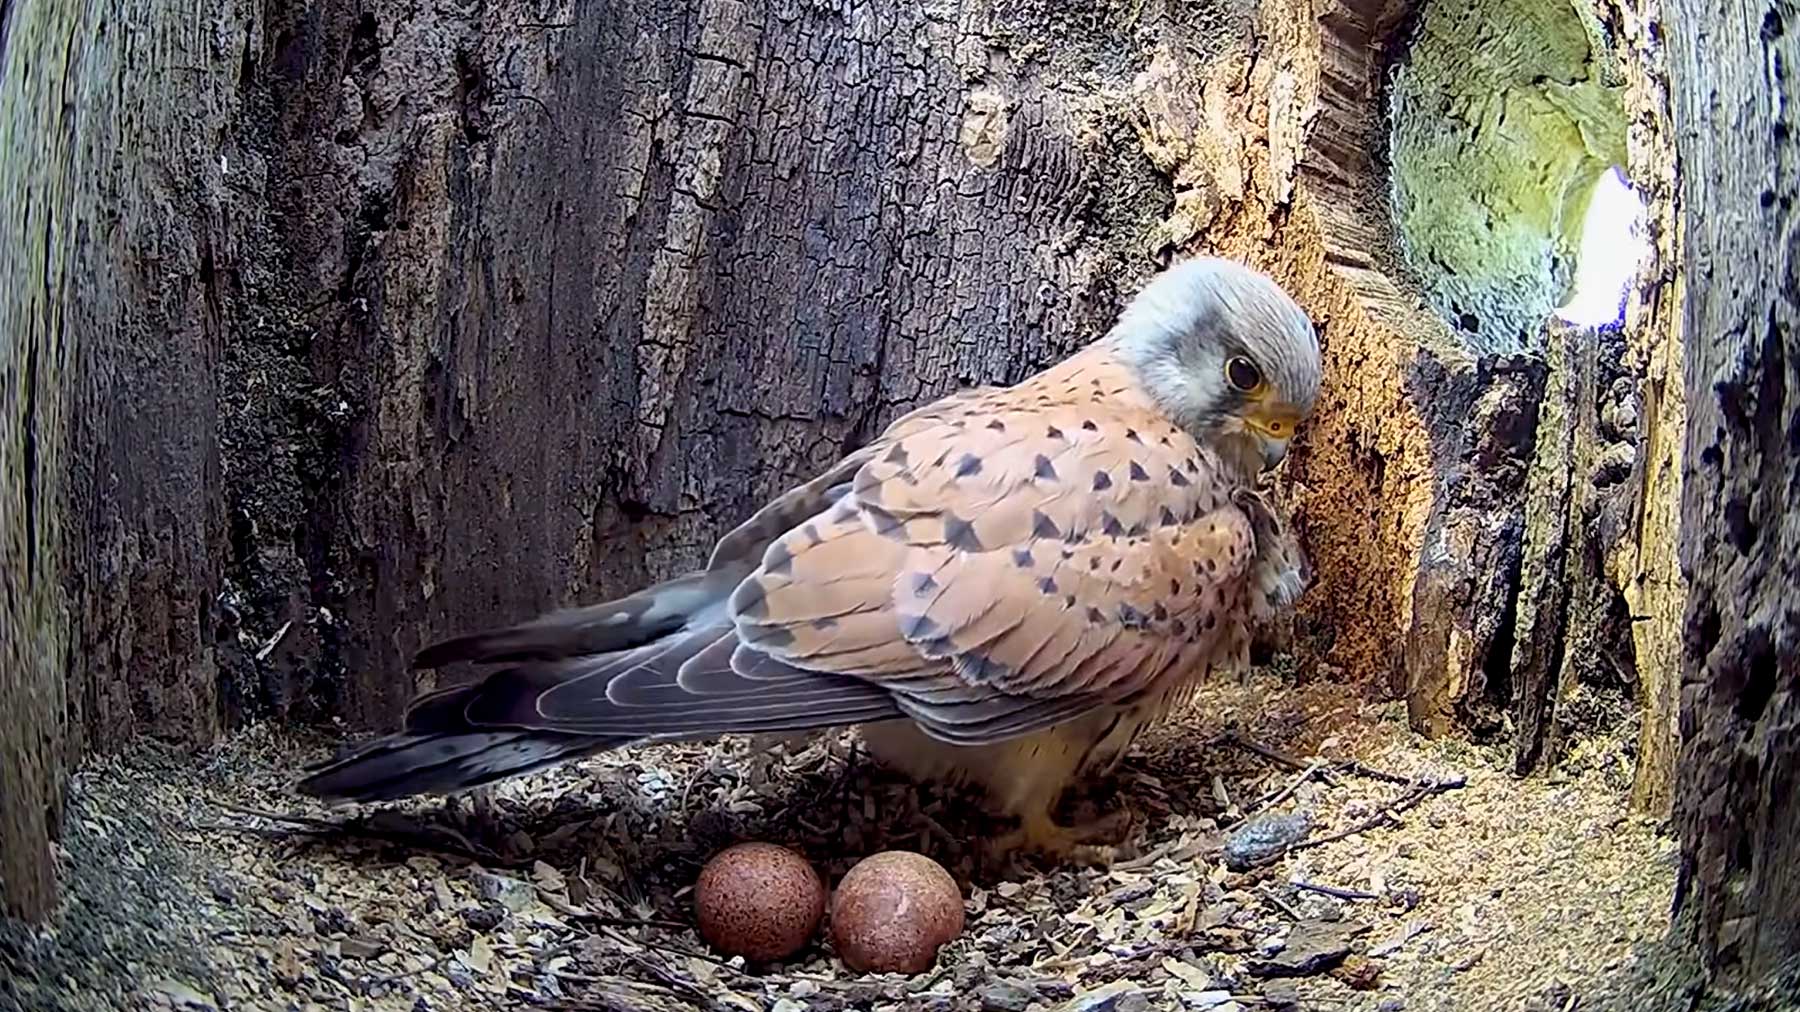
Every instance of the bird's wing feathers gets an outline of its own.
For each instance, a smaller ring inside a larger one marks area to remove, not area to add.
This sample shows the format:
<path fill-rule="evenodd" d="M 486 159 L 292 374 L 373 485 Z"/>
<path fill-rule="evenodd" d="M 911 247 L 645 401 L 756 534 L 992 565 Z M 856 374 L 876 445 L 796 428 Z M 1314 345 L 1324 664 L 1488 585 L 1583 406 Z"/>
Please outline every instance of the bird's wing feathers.
<path fill-rule="evenodd" d="M 775 498 L 718 541 L 708 564 L 708 570 L 717 571 L 759 558 L 770 544 L 793 527 L 823 511 L 841 496 L 856 473 L 884 444 L 872 444 L 844 457 L 825 472 Z M 998 393 L 999 387 L 975 387 L 954 392 L 934 402 L 921 406 L 891 422 L 883 434 L 884 440 L 891 440 L 933 423 L 964 405 Z"/>
<path fill-rule="evenodd" d="M 1062 387 L 970 390 L 899 419 L 874 443 L 772 502 L 721 540 L 707 568 L 612 603 L 566 612 L 429 650 L 426 658 L 518 661 L 476 684 L 421 698 L 408 713 L 409 732 L 510 728 L 638 740 L 791 729 L 910 716 L 938 738 L 965 743 L 997 740 L 1059 723 L 1092 706 L 1152 690 L 1166 673 L 1205 665 L 1228 628 L 1252 554 L 1252 516 L 1233 501 L 1214 457 L 1114 378 L 1076 372 Z"/>
<path fill-rule="evenodd" d="M 856 472 L 850 496 L 769 544 L 760 566 L 735 592 L 730 604 L 743 654 L 752 653 L 800 670 L 857 676 L 884 685 L 929 732 L 955 740 L 992 740 L 1061 721 L 1098 702 L 1129 698 L 1177 667 L 1203 664 L 1219 643 L 1253 551 L 1251 521 L 1216 477 L 1218 464 L 1190 438 L 1151 410 L 1078 401 L 1020 404 L 992 394 L 884 439 Z"/>

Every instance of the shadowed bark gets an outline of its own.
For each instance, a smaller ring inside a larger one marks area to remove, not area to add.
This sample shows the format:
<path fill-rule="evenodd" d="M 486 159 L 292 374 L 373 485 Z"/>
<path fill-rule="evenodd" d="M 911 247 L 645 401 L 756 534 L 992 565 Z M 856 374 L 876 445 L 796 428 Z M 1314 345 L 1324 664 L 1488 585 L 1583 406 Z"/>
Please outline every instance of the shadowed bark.
<path fill-rule="evenodd" d="M 1709 970 L 1729 985 L 1751 984 L 1771 975 L 1800 951 L 1800 735 L 1800 478 L 1800 165 L 1792 113 L 1799 98 L 1800 21 L 1792 7 L 1779 4 L 1674 0 L 1669 5 L 1670 74 L 1709 83 L 1673 95 L 1690 270 L 1686 299 L 1688 421 L 1680 541 L 1682 566 L 1689 577 L 1680 713 L 1681 749 L 1676 814 L 1683 847 L 1676 902 Z"/>

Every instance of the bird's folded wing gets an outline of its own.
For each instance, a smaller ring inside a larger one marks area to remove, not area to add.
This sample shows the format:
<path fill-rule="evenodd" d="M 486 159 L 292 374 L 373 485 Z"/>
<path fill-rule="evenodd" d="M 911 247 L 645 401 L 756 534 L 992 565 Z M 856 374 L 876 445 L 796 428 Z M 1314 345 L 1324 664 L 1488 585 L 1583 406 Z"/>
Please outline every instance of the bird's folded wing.
<path fill-rule="evenodd" d="M 707 567 L 709 571 L 727 570 L 742 562 L 759 558 L 771 543 L 799 523 L 816 515 L 834 503 L 860 468 L 878 452 L 883 444 L 874 444 L 847 455 L 820 475 L 776 497 L 720 539 L 712 553 Z M 896 439 L 938 422 L 966 405 L 1000 393 L 1000 388 L 976 387 L 955 392 L 939 400 L 915 409 L 890 423 L 883 435 L 885 440 Z"/>
<path fill-rule="evenodd" d="M 993 395 L 888 436 L 855 475 L 851 491 L 827 511 L 775 540 L 731 600 L 738 638 L 732 665 L 742 671 L 836 673 L 865 678 L 884 686 L 930 732 L 952 741 L 992 740 L 1064 720 L 1099 702 L 1130 698 L 1172 671 L 1207 662 L 1242 605 L 1242 577 L 1254 553 L 1251 523 L 1220 478 L 1216 459 L 1153 411 L 1083 403 L 1013 406 Z"/>

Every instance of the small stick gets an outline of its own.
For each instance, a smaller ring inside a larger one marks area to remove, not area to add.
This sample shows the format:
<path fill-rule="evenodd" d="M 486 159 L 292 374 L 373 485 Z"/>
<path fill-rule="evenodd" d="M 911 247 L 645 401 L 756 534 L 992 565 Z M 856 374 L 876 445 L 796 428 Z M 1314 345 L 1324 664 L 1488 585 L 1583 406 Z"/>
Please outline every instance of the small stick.
<path fill-rule="evenodd" d="M 1291 919 L 1297 922 L 1303 919 L 1299 912 L 1284 901 L 1271 890 L 1266 887 L 1260 887 L 1257 892 L 1259 896 Z"/>
<path fill-rule="evenodd" d="M 1300 880 L 1290 882 L 1295 888 L 1318 893 L 1345 900 L 1374 900 L 1380 898 L 1375 894 L 1359 890 L 1332 886 Z"/>
<path fill-rule="evenodd" d="M 1281 804 L 1291 796 L 1306 782 L 1323 771 L 1326 764 L 1320 760 L 1310 764 L 1282 790 L 1257 803 L 1252 814 L 1258 813 Z"/>
<path fill-rule="evenodd" d="M 1329 764 L 1329 769 L 1318 774 L 1327 783 L 1333 783 L 1329 772 L 1339 772 L 1363 778 L 1410 787 L 1422 782 L 1448 784 L 1447 790 L 1465 786 L 1466 778 L 1459 774 L 1440 781 L 1423 780 L 1419 777 L 1402 775 L 1374 768 L 1355 760 L 1344 760 Z M 1234 745 L 1277 764 L 1299 771 L 1308 770 L 1312 765 L 1293 756 L 1255 741 L 1236 731 L 1227 731 L 1217 739 L 1223 743 Z"/>
<path fill-rule="evenodd" d="M 1310 764 L 1293 756 L 1253 740 L 1234 730 L 1223 733 L 1219 739 L 1223 743 L 1236 746 L 1282 766 L 1298 771 L 1308 770 Z M 1336 786 L 1334 780 L 1327 771 L 1321 771 L 1318 775 L 1328 785 Z"/>
<path fill-rule="evenodd" d="M 293 813 L 278 813 L 228 802 L 218 802 L 220 808 L 232 813 L 277 823 L 285 823 L 286 827 L 262 827 L 213 824 L 195 828 L 219 828 L 272 838 L 303 836 L 318 838 L 339 837 L 365 840 L 436 852 L 500 867 L 517 868 L 526 866 L 527 862 L 508 858 L 477 845 L 455 829 L 440 825 L 429 825 L 409 818 L 399 825 L 393 813 L 379 813 L 373 817 L 338 821 Z"/>
<path fill-rule="evenodd" d="M 1188 861 L 1210 852 L 1215 855 L 1222 847 L 1221 839 L 1214 834 L 1187 841 L 1173 840 L 1159 846 L 1148 852 L 1137 857 L 1116 863 L 1112 867 L 1125 871 L 1134 871 L 1149 868 L 1164 857 L 1170 858 L 1179 863 Z"/>
<path fill-rule="evenodd" d="M 1183 844 L 1178 839 L 1168 841 L 1137 857 L 1116 863 L 1114 867 L 1119 870 L 1132 871 L 1151 867 L 1163 857 L 1171 855 Z"/>
<path fill-rule="evenodd" d="M 1306 769 L 1307 764 L 1299 759 L 1253 740 L 1234 730 L 1225 732 L 1218 737 L 1220 742 L 1238 747 L 1283 766 L 1296 770 Z"/>
<path fill-rule="evenodd" d="M 630 962 L 656 979 L 665 988 L 696 1001 L 700 1008 L 715 1007 L 709 994 L 691 982 L 639 954 L 634 954 L 629 957 Z"/>
<path fill-rule="evenodd" d="M 686 930 L 688 925 L 678 921 L 664 919 L 631 917 L 603 914 L 572 905 L 555 894 L 538 887 L 536 892 L 539 899 L 558 913 L 578 920 L 611 927 L 651 927 L 679 931 Z"/>
<path fill-rule="evenodd" d="M 1376 769 L 1353 760 L 1349 760 L 1337 764 L 1337 769 L 1355 776 L 1405 786 L 1410 786 L 1418 782 L 1418 778 L 1405 776 Z"/>
<path fill-rule="evenodd" d="M 1347 829 L 1324 836 L 1301 841 L 1269 854 L 1253 864 L 1258 867 L 1274 863 L 1292 853 L 1340 841 L 1385 824 L 1401 825 L 1399 814 L 1410 809 L 1428 797 L 1467 786 L 1465 778 L 1459 775 L 1443 780 L 1414 781 L 1414 789 L 1396 801 L 1384 807 L 1371 817 Z"/>
<path fill-rule="evenodd" d="M 600 924 L 601 932 L 611 938 L 624 949 L 629 948 L 636 944 L 648 949 L 694 958 L 713 964 L 735 974 L 744 975 L 744 971 L 734 966 L 727 960 L 707 952 L 699 951 L 668 941 L 661 941 L 651 938 L 629 940 L 614 928 Z"/>
<path fill-rule="evenodd" d="M 1385 823 L 1401 824 L 1398 814 L 1410 809 L 1426 798 L 1465 786 L 1465 780 L 1460 776 L 1448 780 L 1422 782 L 1411 792 L 1399 800 L 1385 807 L 1369 818 L 1348 829 L 1322 837 L 1304 841 L 1287 848 L 1287 852 L 1308 849 L 1339 841 L 1377 827 Z"/>

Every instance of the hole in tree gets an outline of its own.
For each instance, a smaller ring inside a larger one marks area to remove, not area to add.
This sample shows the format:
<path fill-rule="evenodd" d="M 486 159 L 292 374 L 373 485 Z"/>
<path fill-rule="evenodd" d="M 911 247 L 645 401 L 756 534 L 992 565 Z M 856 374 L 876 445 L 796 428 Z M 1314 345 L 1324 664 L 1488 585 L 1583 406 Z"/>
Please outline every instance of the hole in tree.
<path fill-rule="evenodd" d="M 1622 322 L 1625 298 L 1638 270 L 1648 255 L 1648 242 L 1643 232 L 1646 204 L 1616 166 L 1601 175 L 1592 188 L 1580 229 L 1575 274 L 1568 299 L 1554 313 L 1567 323 L 1592 328 L 1611 326 Z"/>
<path fill-rule="evenodd" d="M 1734 709 L 1738 716 L 1752 723 L 1760 721 L 1775 691 L 1778 679 L 1778 661 L 1770 632 L 1765 626 L 1752 627 L 1746 634 L 1737 661 L 1742 667 L 1742 685 Z"/>
<path fill-rule="evenodd" d="M 1391 199 L 1402 257 L 1426 300 L 1473 352 L 1500 355 L 1540 352 L 1551 320 L 1588 328 L 1610 327 L 1621 319 L 1625 293 L 1649 249 L 1641 232 L 1645 206 L 1618 167 L 1627 161 L 1623 82 L 1604 27 L 1586 4 L 1544 4 L 1537 0 L 1428 0 L 1388 87 Z"/>

